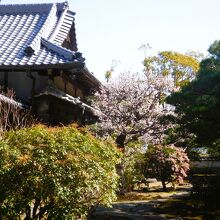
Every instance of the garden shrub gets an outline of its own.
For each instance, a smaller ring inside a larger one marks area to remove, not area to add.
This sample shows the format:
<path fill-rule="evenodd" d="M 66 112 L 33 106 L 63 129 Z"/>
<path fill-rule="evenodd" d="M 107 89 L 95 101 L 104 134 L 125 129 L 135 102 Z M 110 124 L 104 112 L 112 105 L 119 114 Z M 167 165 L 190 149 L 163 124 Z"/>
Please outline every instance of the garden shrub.
<path fill-rule="evenodd" d="M 122 180 L 123 180 L 122 187 L 123 187 L 123 191 L 126 192 L 132 191 L 135 187 L 136 184 L 141 182 L 141 181 L 144 177 L 144 176 L 141 169 L 140 168 L 139 164 L 144 158 L 143 147 L 143 143 L 135 141 L 134 141 L 130 143 L 125 147 L 125 151 L 123 155 L 121 166 L 123 167 L 123 175 L 120 175 Z"/>
<path fill-rule="evenodd" d="M 26 219 L 75 219 L 85 217 L 91 212 L 92 208 L 99 204 L 109 204 L 116 198 L 115 194 L 118 184 L 118 176 L 115 169 L 115 165 L 119 163 L 120 155 L 117 150 L 111 143 L 103 142 L 95 138 L 88 132 L 84 129 L 79 130 L 76 126 L 53 128 L 48 128 L 41 126 L 34 126 L 36 127 L 23 129 L 16 131 L 6 132 L 4 136 L 0 141 L 0 156 L 0 218 L 15 219 L 19 219 L 22 217 Z"/>
<path fill-rule="evenodd" d="M 185 153 L 183 149 L 175 147 L 176 146 L 171 145 L 165 146 L 160 145 L 156 145 L 154 146 L 149 146 L 149 148 L 146 153 L 146 157 L 145 166 L 144 170 L 146 177 L 154 177 L 161 181 L 162 182 L 163 190 L 166 191 L 166 184 L 170 182 L 174 185 L 175 182 L 182 183 L 184 178 L 187 177 L 187 172 L 189 169 L 189 160 L 186 153 Z"/>

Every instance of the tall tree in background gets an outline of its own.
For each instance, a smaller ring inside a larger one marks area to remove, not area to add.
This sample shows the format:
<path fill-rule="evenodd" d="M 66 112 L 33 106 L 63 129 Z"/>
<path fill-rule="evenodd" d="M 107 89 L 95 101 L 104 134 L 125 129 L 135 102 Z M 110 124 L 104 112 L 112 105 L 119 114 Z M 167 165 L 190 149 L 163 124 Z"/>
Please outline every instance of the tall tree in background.
<path fill-rule="evenodd" d="M 198 52 L 191 51 L 184 54 L 178 52 L 170 51 L 163 51 L 154 56 L 150 56 L 146 57 L 144 61 L 145 71 L 154 73 L 156 75 L 162 75 L 167 78 L 171 85 L 170 90 L 166 95 L 165 93 L 164 100 L 171 93 L 179 91 L 183 87 L 190 83 L 194 79 L 195 79 L 197 74 L 199 70 L 199 64 L 204 55 Z M 168 119 L 173 125 L 171 129 L 167 132 L 166 145 L 171 143 L 180 146 L 185 147 L 186 142 L 191 145 L 194 138 L 193 134 L 187 133 L 183 130 L 178 127 L 176 119 L 172 113 Z M 182 134 L 179 134 L 180 130 L 181 130 Z M 169 107 L 174 110 L 172 106 Z"/>
<path fill-rule="evenodd" d="M 109 70 L 106 70 L 104 75 L 106 82 L 110 82 L 109 81 L 112 77 L 114 71 L 117 66 L 120 62 L 119 60 L 112 60 L 111 66 Z"/>
<path fill-rule="evenodd" d="M 183 133 L 184 134 L 192 137 L 199 146 L 212 146 L 218 144 L 220 137 L 220 71 L 220 41 L 216 41 L 209 47 L 210 57 L 203 60 L 200 65 L 200 70 L 195 80 L 190 83 L 186 86 L 182 88 L 179 92 L 174 93 L 169 97 L 167 98 L 167 102 L 175 107 L 175 111 L 177 115 L 176 121 L 179 126 L 179 135 L 182 134 L 182 138 L 184 137 Z"/>
<path fill-rule="evenodd" d="M 170 79 L 173 84 L 173 90 L 177 90 L 181 87 L 187 84 L 194 79 L 199 69 L 199 61 L 203 55 L 195 52 L 190 52 L 186 54 L 184 54 L 172 51 L 164 51 L 159 53 L 157 54 L 159 55 L 146 57 L 144 60 L 145 71 L 148 72 L 152 72 L 157 75 L 161 75 L 166 76 Z"/>

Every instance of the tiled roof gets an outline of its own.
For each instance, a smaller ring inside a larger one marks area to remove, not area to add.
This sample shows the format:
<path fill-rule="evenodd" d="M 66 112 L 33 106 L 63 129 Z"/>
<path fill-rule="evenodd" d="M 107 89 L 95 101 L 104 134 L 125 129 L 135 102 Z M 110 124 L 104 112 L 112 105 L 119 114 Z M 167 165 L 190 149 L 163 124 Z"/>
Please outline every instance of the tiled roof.
<path fill-rule="evenodd" d="M 57 64 L 71 63 L 76 61 L 83 63 L 84 61 L 78 52 L 73 52 L 62 47 L 62 44 L 66 38 L 74 21 L 74 13 L 68 9 L 68 2 L 63 3 L 47 4 L 0 5 L 0 68 L 6 66 L 23 66 Z"/>

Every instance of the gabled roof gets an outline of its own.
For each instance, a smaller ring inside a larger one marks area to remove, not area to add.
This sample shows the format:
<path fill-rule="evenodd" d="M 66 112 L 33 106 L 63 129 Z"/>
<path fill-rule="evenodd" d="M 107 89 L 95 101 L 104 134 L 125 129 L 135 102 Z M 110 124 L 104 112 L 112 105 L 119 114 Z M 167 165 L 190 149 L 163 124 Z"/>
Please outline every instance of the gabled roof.
<path fill-rule="evenodd" d="M 14 67 L 33 66 L 31 65 L 40 66 L 45 65 L 78 63 L 83 64 L 84 60 L 79 52 L 75 52 L 64 48 L 62 45 L 74 23 L 74 13 L 70 10 L 67 2 L 62 3 L 46 4 L 40 4 L 0 5 L 0 68 L 5 67 Z"/>

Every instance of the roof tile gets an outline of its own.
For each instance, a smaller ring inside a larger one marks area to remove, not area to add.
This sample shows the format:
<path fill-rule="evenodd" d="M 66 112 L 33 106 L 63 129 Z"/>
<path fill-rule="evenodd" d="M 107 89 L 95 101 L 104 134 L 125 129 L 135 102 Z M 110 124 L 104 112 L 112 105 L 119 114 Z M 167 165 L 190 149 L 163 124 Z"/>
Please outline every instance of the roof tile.
<path fill-rule="evenodd" d="M 75 52 L 66 49 L 61 46 L 66 38 L 74 21 L 74 13 L 68 10 L 68 5 L 65 1 L 64 3 L 48 4 L 32 4 L 10 5 L 0 5 L 0 66 L 18 66 L 35 65 L 67 63 L 76 62 L 74 61 L 85 62 L 81 59 L 76 58 Z"/>

